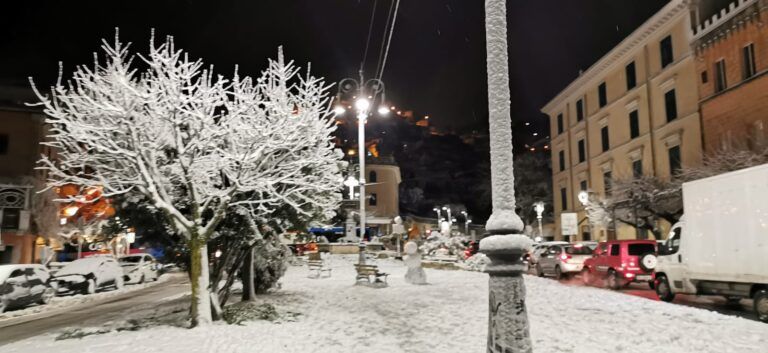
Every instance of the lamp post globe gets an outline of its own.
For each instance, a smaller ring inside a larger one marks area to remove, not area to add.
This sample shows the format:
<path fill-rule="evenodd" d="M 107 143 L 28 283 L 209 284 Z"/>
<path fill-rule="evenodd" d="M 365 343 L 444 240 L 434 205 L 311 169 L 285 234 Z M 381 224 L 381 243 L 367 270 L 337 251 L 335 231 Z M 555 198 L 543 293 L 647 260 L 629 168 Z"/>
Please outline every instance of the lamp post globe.
<path fill-rule="evenodd" d="M 581 190 L 578 195 L 578 199 L 582 205 L 586 205 L 585 206 L 589 203 L 589 195 L 588 191 L 584 190 Z"/>
<path fill-rule="evenodd" d="M 370 106 L 370 102 L 368 99 L 364 98 L 360 98 L 355 101 L 355 108 L 362 113 L 368 110 Z"/>

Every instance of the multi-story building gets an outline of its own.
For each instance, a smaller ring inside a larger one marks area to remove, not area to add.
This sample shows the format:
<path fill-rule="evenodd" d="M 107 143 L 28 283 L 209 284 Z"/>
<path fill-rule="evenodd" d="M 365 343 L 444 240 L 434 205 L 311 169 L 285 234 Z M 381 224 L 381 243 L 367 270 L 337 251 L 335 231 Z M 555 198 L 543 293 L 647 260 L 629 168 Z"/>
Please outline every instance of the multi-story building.
<path fill-rule="evenodd" d="M 26 107 L 24 103 L 33 101 L 34 97 L 29 90 L 3 86 L 0 90 L 0 264 L 11 263 L 31 263 L 39 257 L 35 241 L 37 236 L 33 230 L 33 213 L 34 195 L 42 181 L 40 173 L 34 169 L 41 153 L 49 153 L 48 149 L 39 144 L 43 139 L 45 134 L 43 122 L 44 116 L 40 111 Z"/>
<path fill-rule="evenodd" d="M 554 205 L 557 239 L 563 239 L 561 228 L 561 213 L 578 213 L 579 231 L 571 240 L 595 240 L 641 238 L 648 236 L 632 227 L 615 222 L 598 229 L 591 229 L 585 218 L 583 207 L 577 198 L 580 191 L 588 190 L 598 197 L 609 197 L 612 180 L 650 175 L 668 179 L 680 167 L 700 163 L 702 151 L 698 102 L 697 70 L 690 44 L 693 35 L 688 4 L 686 0 L 672 0 L 569 85 L 541 110 L 550 118 L 552 142 L 550 148 L 552 157 Z"/>
<path fill-rule="evenodd" d="M 764 149 L 768 117 L 768 1 L 764 0 L 700 0 L 692 5 L 692 12 L 696 26 L 692 45 L 695 51 L 697 79 L 700 95 L 701 115 L 705 152 L 711 153 L 730 148 L 743 148 Z"/>

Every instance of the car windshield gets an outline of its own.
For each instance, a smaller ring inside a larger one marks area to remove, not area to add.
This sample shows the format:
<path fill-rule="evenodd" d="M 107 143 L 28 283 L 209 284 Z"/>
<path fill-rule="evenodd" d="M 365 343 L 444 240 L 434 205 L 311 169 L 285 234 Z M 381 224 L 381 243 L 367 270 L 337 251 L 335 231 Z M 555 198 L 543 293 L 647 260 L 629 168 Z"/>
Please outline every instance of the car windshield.
<path fill-rule="evenodd" d="M 654 253 L 655 251 L 655 244 L 642 243 L 640 244 L 629 244 L 628 247 L 628 254 L 633 256 L 637 256 L 642 255 L 648 253 Z"/>
<path fill-rule="evenodd" d="M 120 261 L 121 265 L 124 265 L 129 264 L 127 265 L 139 263 L 141 262 L 141 256 L 129 256 L 127 257 L 123 257 L 119 259 L 119 263 Z"/>
<path fill-rule="evenodd" d="M 566 254 L 577 255 L 588 255 L 592 254 L 592 249 L 587 246 L 570 246 L 565 249 Z"/>

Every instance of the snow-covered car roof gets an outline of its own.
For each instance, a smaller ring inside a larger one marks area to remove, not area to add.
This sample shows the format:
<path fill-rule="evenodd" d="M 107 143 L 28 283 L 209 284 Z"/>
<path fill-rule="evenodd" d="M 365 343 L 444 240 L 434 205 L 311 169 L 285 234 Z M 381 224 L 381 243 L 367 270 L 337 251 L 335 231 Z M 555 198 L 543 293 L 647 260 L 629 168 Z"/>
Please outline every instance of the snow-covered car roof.
<path fill-rule="evenodd" d="M 67 264 L 58 271 L 54 276 L 59 277 L 68 275 L 77 274 L 84 275 L 89 273 L 96 269 L 100 264 L 108 260 L 113 260 L 114 262 L 114 257 L 96 256 L 75 260 Z"/>
<path fill-rule="evenodd" d="M 35 264 L 15 264 L 11 265 L 0 265 L 0 283 L 4 282 L 13 271 L 17 269 L 35 268 L 47 270 L 44 266 Z"/>

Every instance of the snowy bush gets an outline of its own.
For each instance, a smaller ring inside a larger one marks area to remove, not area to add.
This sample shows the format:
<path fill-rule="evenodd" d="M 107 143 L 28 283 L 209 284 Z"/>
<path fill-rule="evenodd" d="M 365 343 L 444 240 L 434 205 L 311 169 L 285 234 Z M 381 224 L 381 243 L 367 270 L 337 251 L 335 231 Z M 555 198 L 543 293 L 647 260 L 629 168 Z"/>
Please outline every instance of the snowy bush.
<path fill-rule="evenodd" d="M 465 260 L 465 262 L 460 266 L 466 270 L 472 271 L 483 272 L 486 266 L 491 262 L 489 258 L 485 255 L 481 253 L 478 253 Z"/>
<path fill-rule="evenodd" d="M 253 302 L 244 301 L 225 307 L 223 311 L 223 318 L 227 323 L 240 325 L 248 321 L 262 320 L 273 321 L 277 320 L 279 316 L 275 307 L 271 304 L 266 303 L 260 304 Z"/>
<path fill-rule="evenodd" d="M 430 236 L 424 242 L 421 247 L 423 255 L 431 256 L 442 255 L 461 256 L 466 248 L 466 243 L 468 242 L 468 238 L 463 236 L 450 237 L 444 236 L 439 232 L 432 232 Z"/>

